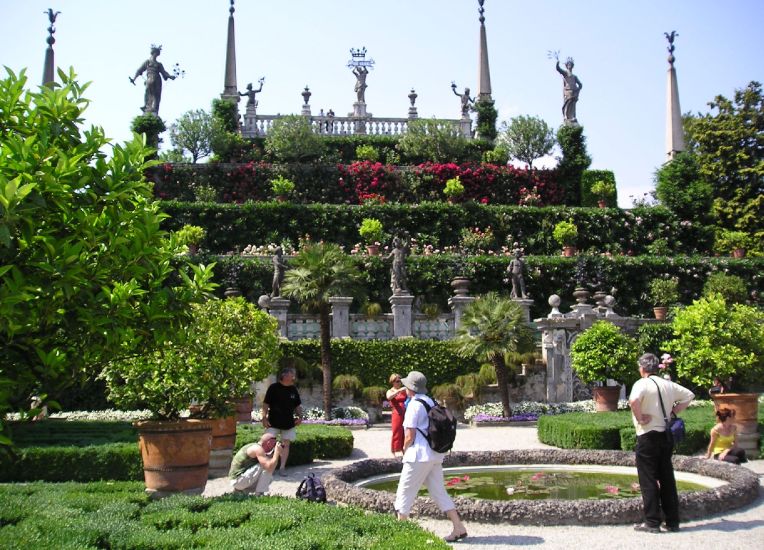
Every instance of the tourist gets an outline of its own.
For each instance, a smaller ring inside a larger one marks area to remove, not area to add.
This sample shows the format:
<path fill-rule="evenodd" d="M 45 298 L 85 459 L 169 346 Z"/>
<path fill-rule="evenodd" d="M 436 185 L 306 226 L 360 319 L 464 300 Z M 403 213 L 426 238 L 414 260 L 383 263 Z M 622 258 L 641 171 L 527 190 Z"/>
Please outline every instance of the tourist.
<path fill-rule="evenodd" d="M 404 432 L 403 465 L 394 505 L 399 520 L 407 520 L 421 485 L 426 484 L 430 496 L 451 521 L 453 526 L 452 531 L 444 540 L 451 543 L 467 537 L 467 531 L 459 516 L 454 504 L 445 488 L 442 467 L 444 455 L 431 449 L 425 435 L 429 425 L 427 410 L 420 400 L 433 407 L 434 402 L 426 393 L 426 378 L 421 372 L 412 371 L 401 381 L 411 400 L 406 410 L 403 423 Z"/>
<path fill-rule="evenodd" d="M 694 393 L 676 383 L 655 375 L 659 369 L 659 360 L 653 353 L 646 353 L 639 358 L 638 365 L 641 378 L 633 385 L 629 400 L 637 437 L 636 450 L 636 464 L 643 503 L 644 521 L 633 528 L 638 531 L 660 533 L 662 515 L 665 519 L 666 530 L 673 532 L 679 531 L 678 496 L 672 463 L 673 443 L 665 432 L 667 423 L 661 405 L 662 400 L 667 415 L 679 413 L 687 407 L 694 398 Z"/>
<path fill-rule="evenodd" d="M 286 367 L 279 372 L 277 381 L 269 386 L 264 397 L 262 408 L 262 423 L 268 433 L 275 435 L 280 435 L 283 447 L 280 453 L 280 463 L 279 476 L 286 476 L 285 466 L 289 455 L 290 445 L 296 438 L 296 426 L 301 425 L 302 409 L 300 395 L 295 386 L 296 372 L 294 368 Z"/>
<path fill-rule="evenodd" d="M 739 464 L 747 462 L 745 450 L 737 446 L 737 427 L 734 421 L 735 411 L 725 407 L 717 409 L 716 414 L 718 421 L 710 431 L 710 441 L 706 456 L 707 459 L 712 459 L 728 462 L 734 464 Z"/>
<path fill-rule="evenodd" d="M 141 74 L 146 73 L 145 92 L 144 105 L 141 109 L 146 114 L 151 113 L 157 115 L 161 99 L 162 87 L 162 78 L 173 80 L 177 77 L 168 73 L 164 68 L 163 64 L 157 59 L 161 52 L 161 46 L 152 45 L 150 52 L 150 58 L 143 63 L 136 72 L 134 77 L 129 79 L 135 86 L 135 81 Z"/>
<path fill-rule="evenodd" d="M 715 395 L 719 394 L 728 393 L 729 391 L 726 385 L 724 384 L 719 376 L 715 376 L 713 380 L 713 384 L 709 391 L 709 396 L 713 397 Z"/>
<path fill-rule="evenodd" d="M 243 446 L 233 458 L 229 472 L 230 484 L 236 492 L 252 492 L 258 496 L 267 493 L 280 457 L 281 443 L 277 443 L 277 439 L 274 434 L 265 432 L 258 442 Z"/>
<path fill-rule="evenodd" d="M 391 445 L 392 454 L 396 457 L 398 452 L 403 455 L 404 434 L 403 425 L 403 421 L 405 410 L 405 402 L 407 398 L 406 388 L 402 384 L 400 374 L 393 373 L 388 380 L 392 387 L 386 393 L 386 398 L 390 404 L 392 410 L 391 423 L 392 434 Z"/>

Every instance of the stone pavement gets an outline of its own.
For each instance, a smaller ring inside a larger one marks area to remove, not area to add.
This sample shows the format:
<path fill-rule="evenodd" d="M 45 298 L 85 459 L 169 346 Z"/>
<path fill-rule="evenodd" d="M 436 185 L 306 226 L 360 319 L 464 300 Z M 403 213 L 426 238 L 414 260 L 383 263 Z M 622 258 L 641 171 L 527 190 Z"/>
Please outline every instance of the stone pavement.
<path fill-rule="evenodd" d="M 653 534 L 635 532 L 631 525 L 611 526 L 527 526 L 503 524 L 466 523 L 470 537 L 454 544 L 458 549 L 493 550 L 524 546 L 553 549 L 584 548 L 594 550 L 644 549 L 646 545 L 663 547 L 675 550 L 704 548 L 708 546 L 730 548 L 764 548 L 764 491 L 755 502 L 743 508 L 727 512 L 722 511 L 715 517 L 684 523 L 679 533 Z M 305 474 L 309 471 L 321 476 L 333 469 L 366 458 L 389 458 L 390 426 L 382 424 L 366 430 L 353 430 L 354 450 L 348 459 L 328 461 L 316 461 L 312 464 L 287 469 L 287 478 L 276 477 L 271 485 L 271 493 L 292 497 Z M 489 427 L 472 428 L 460 424 L 454 448 L 455 451 L 553 448 L 538 442 L 535 426 Z M 414 519 L 418 524 L 439 536 L 446 536 L 450 531 L 450 522 L 423 517 Z M 216 496 L 230 491 L 226 478 L 209 480 L 204 496 Z M 750 461 L 746 466 L 764 476 L 764 460 Z"/>

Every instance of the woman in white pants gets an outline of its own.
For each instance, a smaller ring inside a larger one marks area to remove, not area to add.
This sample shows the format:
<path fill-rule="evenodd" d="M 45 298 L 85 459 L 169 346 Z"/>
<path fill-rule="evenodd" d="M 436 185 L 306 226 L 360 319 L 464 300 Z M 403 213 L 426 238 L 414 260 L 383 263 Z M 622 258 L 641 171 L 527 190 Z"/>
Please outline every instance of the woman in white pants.
<path fill-rule="evenodd" d="M 467 532 L 444 485 L 442 466 L 444 454 L 432 450 L 422 432 L 427 433 L 429 422 L 426 407 L 416 399 L 424 400 L 431 408 L 435 403 L 426 393 L 426 378 L 421 372 L 412 371 L 401 381 L 406 389 L 407 395 L 411 398 L 406 410 L 403 423 L 404 428 L 403 465 L 394 506 L 399 520 L 407 520 L 420 487 L 425 483 L 431 497 L 452 522 L 453 526 L 452 531 L 444 540 L 448 542 L 453 542 L 466 538 Z"/>

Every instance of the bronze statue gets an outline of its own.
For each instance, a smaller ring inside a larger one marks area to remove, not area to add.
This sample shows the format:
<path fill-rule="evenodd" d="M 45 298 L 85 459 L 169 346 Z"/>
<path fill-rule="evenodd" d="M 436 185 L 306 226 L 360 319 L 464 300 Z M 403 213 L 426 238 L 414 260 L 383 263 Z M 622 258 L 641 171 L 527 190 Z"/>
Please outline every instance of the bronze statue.
<path fill-rule="evenodd" d="M 564 123 L 569 124 L 578 124 L 576 116 L 576 106 L 582 85 L 577 76 L 573 74 L 574 60 L 570 57 L 567 58 L 564 70 L 560 67 L 558 53 L 555 52 L 554 56 L 556 61 L 556 70 L 563 76 L 564 90 L 564 101 L 562 109 Z"/>
<path fill-rule="evenodd" d="M 257 100 L 255 98 L 256 94 L 262 91 L 264 80 L 264 76 L 258 80 L 259 84 L 259 88 L 255 91 L 251 82 L 246 86 L 247 92 L 239 92 L 239 96 L 244 96 L 248 97 L 247 108 L 256 108 L 258 104 Z"/>
<path fill-rule="evenodd" d="M 394 295 L 403 294 L 407 293 L 407 278 L 406 259 L 409 252 L 409 248 L 408 243 L 404 244 L 400 238 L 396 236 L 393 240 L 393 249 L 386 259 L 392 259 L 391 274 L 391 289 Z"/>
<path fill-rule="evenodd" d="M 463 94 L 459 94 L 456 90 L 456 86 L 455 82 L 452 82 L 451 86 L 453 93 L 461 99 L 461 110 L 462 118 L 468 118 L 470 109 L 470 104 L 474 104 L 474 98 L 470 98 L 470 89 L 467 87 L 464 88 Z"/>
<path fill-rule="evenodd" d="M 507 272 L 512 285 L 512 289 L 510 295 L 511 298 L 519 298 L 523 299 L 527 298 L 524 277 L 525 262 L 523 258 L 522 250 L 515 242 L 515 247 L 513 251 L 515 257 L 510 262 L 507 268 Z"/>
<path fill-rule="evenodd" d="M 271 298 L 280 296 L 280 288 L 284 278 L 286 266 L 283 260 L 283 250 L 281 246 L 278 246 L 272 259 L 274 270 L 273 277 Z"/>
<path fill-rule="evenodd" d="M 173 80 L 177 77 L 168 73 L 157 59 L 161 52 L 161 46 L 152 45 L 150 53 L 150 58 L 143 63 L 136 72 L 134 77 L 129 79 L 132 84 L 135 85 L 135 80 L 145 72 L 146 74 L 144 106 L 140 109 L 146 114 L 151 113 L 158 115 L 159 104 L 161 100 L 162 86 L 162 78 Z"/>
<path fill-rule="evenodd" d="M 360 65 L 353 68 L 353 73 L 357 79 L 354 90 L 357 94 L 357 102 L 361 103 L 365 102 L 365 91 L 367 87 L 366 80 L 367 75 L 369 71 L 365 66 Z"/>

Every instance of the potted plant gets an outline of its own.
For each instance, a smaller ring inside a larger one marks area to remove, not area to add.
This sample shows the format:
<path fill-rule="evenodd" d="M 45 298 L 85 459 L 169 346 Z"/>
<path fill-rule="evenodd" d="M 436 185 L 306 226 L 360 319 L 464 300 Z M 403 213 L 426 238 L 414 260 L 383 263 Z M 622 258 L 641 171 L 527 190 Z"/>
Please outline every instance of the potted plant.
<path fill-rule="evenodd" d="M 716 406 L 724 406 L 736 411 L 735 422 L 738 426 L 738 441 L 749 455 L 758 456 L 758 395 L 757 391 L 764 385 L 764 312 L 752 306 L 741 304 L 729 304 L 717 293 L 697 300 L 689 306 L 678 310 L 672 323 L 673 337 L 664 346 L 675 357 L 677 377 L 688 380 L 698 387 L 710 388 L 715 376 L 724 381 L 731 380 L 731 391 L 712 395 Z"/>
<path fill-rule="evenodd" d="M 574 341 L 571 347 L 571 366 L 584 384 L 598 384 L 592 390 L 598 412 L 616 410 L 621 385 L 607 386 L 608 380 L 612 380 L 620 384 L 627 384 L 637 379 L 637 361 L 638 355 L 636 341 L 621 331 L 621 329 L 608 321 L 597 321 Z"/>
<path fill-rule="evenodd" d="M 332 382 L 332 387 L 333 391 L 339 394 L 344 394 L 344 396 L 349 396 L 355 399 L 361 396 L 363 388 L 363 385 L 359 377 L 355 375 L 343 374 L 335 376 Z"/>
<path fill-rule="evenodd" d="M 747 249 L 749 248 L 751 240 L 750 236 L 745 231 L 725 230 L 721 230 L 716 236 L 714 247 L 717 252 L 730 254 L 736 258 L 742 258 L 746 256 Z"/>
<path fill-rule="evenodd" d="M 437 385 L 432 388 L 432 395 L 434 399 L 453 412 L 458 413 L 457 416 L 461 416 L 464 408 L 464 396 L 461 387 L 452 383 L 448 383 L 446 384 Z"/>
<path fill-rule="evenodd" d="M 553 237 L 563 248 L 563 256 L 570 257 L 575 255 L 576 250 L 575 245 L 578 235 L 578 231 L 577 226 L 573 223 L 572 219 L 565 221 L 561 221 L 556 224 L 553 231 Z"/>
<path fill-rule="evenodd" d="M 616 193 L 616 187 L 614 182 L 609 180 L 597 180 L 591 187 L 591 193 L 597 197 L 598 201 L 598 205 L 601 209 L 607 207 L 608 200 L 612 199 Z"/>
<path fill-rule="evenodd" d="M 453 276 L 450 284 L 453 289 L 456 296 L 467 296 L 468 294 L 471 283 L 471 278 L 474 276 L 475 268 L 474 264 L 468 261 L 466 254 L 462 253 L 458 254 L 454 261 Z"/>
<path fill-rule="evenodd" d="M 376 302 L 366 302 L 362 308 L 363 313 L 369 318 L 373 320 L 378 318 L 382 313 L 382 305 Z"/>
<path fill-rule="evenodd" d="M 655 278 L 650 281 L 648 289 L 648 295 L 654 306 L 654 314 L 656 319 L 661 320 L 665 320 L 669 306 L 675 303 L 679 300 L 678 280 L 675 278 Z"/>
<path fill-rule="evenodd" d="M 367 411 L 370 423 L 379 421 L 382 415 L 382 405 L 386 398 L 386 388 L 379 386 L 370 386 L 362 389 L 362 398 L 367 407 Z"/>
<path fill-rule="evenodd" d="M 360 235 L 367 247 L 367 252 L 371 255 L 378 255 L 380 244 L 384 237 L 383 225 L 377 218 L 364 218 L 361 223 L 359 230 Z"/>
<path fill-rule="evenodd" d="M 277 200 L 282 202 L 286 200 L 289 195 L 295 190 L 295 183 L 289 179 L 279 175 L 278 177 L 270 181 L 271 189 Z"/>
<path fill-rule="evenodd" d="M 185 224 L 176 234 L 176 237 L 178 245 L 187 247 L 189 254 L 194 255 L 198 252 L 199 247 L 204 239 L 206 235 L 205 229 L 199 226 Z"/>
<path fill-rule="evenodd" d="M 230 417 L 234 406 L 232 400 L 249 392 L 251 381 L 264 379 L 276 363 L 279 352 L 276 319 L 240 298 L 224 300 L 213 299 L 193 306 L 192 321 L 178 333 L 175 340 L 145 355 L 114 360 L 105 367 L 101 376 L 106 382 L 110 398 L 120 409 L 148 408 L 153 414 L 153 419 L 135 423 L 139 432 L 147 492 L 155 497 L 175 492 L 202 493 L 207 480 L 211 443 L 211 419 Z M 181 417 L 191 402 L 196 403 L 194 418 Z"/>
<path fill-rule="evenodd" d="M 459 197 L 463 195 L 465 190 L 464 186 L 461 182 L 458 176 L 457 177 L 448 179 L 445 184 L 443 192 L 447 199 L 449 203 L 453 203 L 457 201 Z"/>

